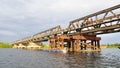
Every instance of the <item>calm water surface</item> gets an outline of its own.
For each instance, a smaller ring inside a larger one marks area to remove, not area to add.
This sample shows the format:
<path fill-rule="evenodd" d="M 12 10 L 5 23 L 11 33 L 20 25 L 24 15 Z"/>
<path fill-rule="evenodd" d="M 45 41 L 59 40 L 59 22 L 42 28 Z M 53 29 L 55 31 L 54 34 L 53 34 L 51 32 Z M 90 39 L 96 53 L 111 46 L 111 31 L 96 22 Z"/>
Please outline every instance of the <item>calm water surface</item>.
<path fill-rule="evenodd" d="M 120 68 L 120 49 L 102 49 L 102 51 L 100 52 L 88 52 L 72 53 L 67 53 L 67 54 L 51 52 L 50 54 L 50 52 L 34 51 L 29 50 L 15 49 L 0 49 L 0 68 Z"/>

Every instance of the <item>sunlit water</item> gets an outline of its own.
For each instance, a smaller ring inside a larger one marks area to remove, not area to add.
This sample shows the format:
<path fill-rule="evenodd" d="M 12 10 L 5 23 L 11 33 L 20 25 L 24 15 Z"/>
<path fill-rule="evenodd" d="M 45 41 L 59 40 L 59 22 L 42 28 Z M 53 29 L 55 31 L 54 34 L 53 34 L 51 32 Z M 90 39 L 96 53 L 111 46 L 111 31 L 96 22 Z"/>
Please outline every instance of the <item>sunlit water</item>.
<path fill-rule="evenodd" d="M 36 51 L 27 50 L 17 49 L 0 49 L 0 68 L 120 68 L 120 49 L 102 49 L 102 51 L 100 52 L 88 52 L 72 53 L 67 53 L 67 54 L 51 52 L 50 54 L 50 52 Z"/>

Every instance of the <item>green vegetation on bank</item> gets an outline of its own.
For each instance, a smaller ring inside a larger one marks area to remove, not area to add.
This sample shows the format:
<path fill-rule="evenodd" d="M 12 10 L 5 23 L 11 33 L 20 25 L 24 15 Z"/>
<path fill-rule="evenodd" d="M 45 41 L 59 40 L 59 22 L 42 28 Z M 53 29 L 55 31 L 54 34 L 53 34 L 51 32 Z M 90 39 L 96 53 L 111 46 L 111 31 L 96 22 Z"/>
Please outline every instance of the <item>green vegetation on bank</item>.
<path fill-rule="evenodd" d="M 12 48 L 12 45 L 8 44 L 9 43 L 0 42 L 0 48 Z"/>
<path fill-rule="evenodd" d="M 50 47 L 51 46 L 41 43 L 42 48 L 49 49 Z"/>
<path fill-rule="evenodd" d="M 107 46 L 107 48 L 116 48 L 120 47 L 120 44 L 118 43 L 114 43 L 116 44 L 104 44 L 101 46 Z"/>

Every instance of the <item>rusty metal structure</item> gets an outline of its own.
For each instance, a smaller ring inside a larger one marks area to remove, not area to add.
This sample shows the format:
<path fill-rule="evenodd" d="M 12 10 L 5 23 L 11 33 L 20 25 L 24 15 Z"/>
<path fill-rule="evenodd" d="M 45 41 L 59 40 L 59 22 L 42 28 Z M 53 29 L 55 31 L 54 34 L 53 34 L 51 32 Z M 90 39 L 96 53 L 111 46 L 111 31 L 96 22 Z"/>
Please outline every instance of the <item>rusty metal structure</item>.
<path fill-rule="evenodd" d="M 100 51 L 100 42 L 101 38 L 99 37 L 97 37 L 97 35 L 102 34 L 112 33 L 116 32 L 120 32 L 120 4 L 115 6 L 114 6 L 110 8 L 97 12 L 81 18 L 76 19 L 72 21 L 70 21 L 69 26 L 67 28 L 63 29 L 61 29 L 60 25 L 47 30 L 41 32 L 29 37 L 23 38 L 25 39 L 18 40 L 14 42 L 13 41 L 13 46 L 14 44 L 18 44 L 22 43 L 23 44 L 31 42 L 36 42 L 49 41 L 51 49 L 62 49 L 66 48 L 70 51 L 83 51 L 87 50 L 96 51 Z"/>

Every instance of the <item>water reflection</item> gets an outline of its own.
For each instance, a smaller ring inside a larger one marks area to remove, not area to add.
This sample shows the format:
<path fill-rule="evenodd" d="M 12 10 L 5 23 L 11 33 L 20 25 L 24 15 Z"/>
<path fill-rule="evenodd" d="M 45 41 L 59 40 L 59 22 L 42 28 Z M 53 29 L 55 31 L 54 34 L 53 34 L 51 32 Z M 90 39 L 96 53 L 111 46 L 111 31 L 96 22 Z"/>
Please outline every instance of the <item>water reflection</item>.
<path fill-rule="evenodd" d="M 58 53 L 55 54 L 56 53 L 52 53 L 54 54 L 60 57 L 64 58 L 64 60 L 65 64 L 69 66 L 69 68 L 85 68 L 90 67 L 88 68 L 93 68 L 97 66 L 98 66 L 96 61 L 98 61 L 96 60 L 102 58 L 98 56 L 100 56 L 100 52 L 70 52 L 66 54 Z"/>
<path fill-rule="evenodd" d="M 102 52 L 70 52 L 66 54 L 54 52 L 50 52 L 34 51 L 25 50 L 15 49 L 0 49 L 0 68 L 120 68 L 120 50 L 118 49 L 103 49 Z"/>
<path fill-rule="evenodd" d="M 102 52 L 70 52 L 66 54 L 58 53 L 51 53 L 57 56 L 58 57 L 62 57 L 62 59 L 63 59 L 65 64 L 68 65 L 69 68 L 119 68 L 120 67 L 119 63 L 120 65 L 120 53 L 117 54 L 117 55 L 113 52 L 117 51 L 114 49 L 116 51 L 111 52 L 110 51 L 112 50 L 105 52 L 104 53 L 104 48 Z M 111 55 L 112 52 L 113 55 Z"/>

